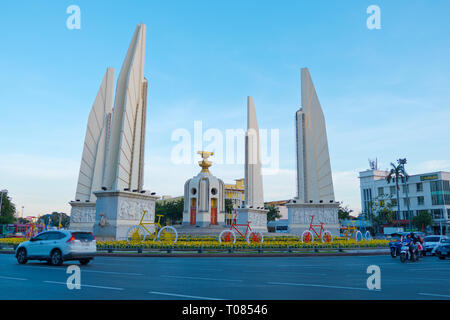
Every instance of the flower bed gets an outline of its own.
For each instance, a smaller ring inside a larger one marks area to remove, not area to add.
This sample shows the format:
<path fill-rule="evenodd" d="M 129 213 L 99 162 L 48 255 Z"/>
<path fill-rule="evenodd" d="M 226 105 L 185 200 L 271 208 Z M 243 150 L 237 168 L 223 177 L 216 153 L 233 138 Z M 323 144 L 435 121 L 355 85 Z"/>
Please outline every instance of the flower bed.
<path fill-rule="evenodd" d="M 213 237 L 201 237 L 203 238 L 194 237 L 186 238 L 180 237 L 176 243 L 167 242 L 149 241 L 142 242 L 138 241 L 97 241 L 97 249 L 134 249 L 138 248 L 149 249 L 162 249 L 166 248 L 181 249 L 197 249 L 201 248 L 210 249 L 221 249 L 234 248 L 238 249 L 255 248 L 344 248 L 379 248 L 388 246 L 388 240 L 372 240 L 368 241 L 364 240 L 359 242 L 353 239 L 349 240 L 337 237 L 330 243 L 323 243 L 317 240 L 313 243 L 303 243 L 299 241 L 299 237 L 293 236 L 271 236 L 265 238 L 263 243 L 248 243 L 242 239 L 238 239 L 235 243 L 221 243 Z M 0 244 L 15 246 L 28 239 L 20 238 L 4 238 L 0 240 Z"/>

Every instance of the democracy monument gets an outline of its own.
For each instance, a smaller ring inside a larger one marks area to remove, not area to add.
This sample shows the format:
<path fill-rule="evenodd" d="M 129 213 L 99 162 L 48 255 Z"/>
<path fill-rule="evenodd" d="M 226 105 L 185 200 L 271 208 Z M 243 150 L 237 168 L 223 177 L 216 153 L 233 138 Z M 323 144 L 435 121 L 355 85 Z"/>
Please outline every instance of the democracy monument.
<path fill-rule="evenodd" d="M 144 163 L 145 126 L 147 103 L 147 95 L 148 83 L 144 77 L 145 43 L 146 28 L 144 24 L 139 24 L 135 31 L 123 65 L 118 78 L 113 108 L 114 72 L 113 68 L 108 68 L 102 82 L 88 119 L 86 134 L 80 168 L 75 200 L 70 202 L 71 208 L 70 229 L 93 231 L 96 236 L 105 239 L 124 239 L 128 229 L 140 219 L 143 210 L 147 210 L 146 221 L 153 221 L 154 217 L 156 196 L 143 189 Z"/>
<path fill-rule="evenodd" d="M 155 202 L 158 198 L 155 193 L 144 190 L 144 159 L 148 82 L 144 75 L 146 24 L 139 24 L 136 28 L 120 72 L 114 92 L 114 69 L 108 67 L 89 115 L 75 196 L 75 200 L 71 201 L 70 228 L 94 232 L 99 239 L 112 240 L 126 239 L 128 229 L 135 225 L 146 210 L 144 222 L 153 222 L 155 218 Z M 335 201 L 324 116 L 308 69 L 302 68 L 301 73 L 302 107 L 296 113 L 297 179 L 297 196 L 287 204 L 288 212 L 289 233 L 299 234 L 308 229 L 312 214 L 318 222 L 324 222 L 331 234 L 339 234 L 338 205 Z M 202 169 L 198 175 L 186 181 L 184 188 L 184 208 L 182 225 L 175 227 L 182 233 L 209 229 L 212 233 L 225 228 L 225 197 L 223 181 L 210 173 L 209 168 L 213 163 L 207 159 L 213 152 L 198 151 L 202 158 L 199 164 Z M 267 233 L 267 212 L 264 203 L 259 130 L 253 98 L 249 96 L 247 100 L 247 130 L 245 136 L 245 200 L 238 210 L 237 224 L 250 222 L 252 230 Z"/>
<path fill-rule="evenodd" d="M 286 205 L 288 209 L 288 233 L 302 234 L 308 228 L 313 214 L 315 222 L 323 222 L 328 230 L 334 235 L 339 235 L 338 207 L 339 203 L 335 202 L 331 168 L 324 115 L 319 101 L 308 69 L 304 67 L 301 71 L 301 101 L 302 107 L 296 113 L 296 135 L 297 157 L 297 196 Z"/>

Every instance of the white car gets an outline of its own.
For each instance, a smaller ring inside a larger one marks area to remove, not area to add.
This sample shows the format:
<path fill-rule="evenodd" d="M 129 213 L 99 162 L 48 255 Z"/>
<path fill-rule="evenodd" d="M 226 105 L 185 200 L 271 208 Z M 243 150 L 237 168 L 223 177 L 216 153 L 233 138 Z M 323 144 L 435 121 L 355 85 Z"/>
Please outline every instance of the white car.
<path fill-rule="evenodd" d="M 447 238 L 447 237 L 443 235 L 428 235 L 430 236 L 426 236 L 423 240 L 424 241 L 423 248 L 424 246 L 423 254 L 425 255 L 429 253 L 433 255 L 434 254 L 436 249 L 442 240 L 448 239 Z"/>
<path fill-rule="evenodd" d="M 82 265 L 86 265 L 93 259 L 96 254 L 96 238 L 91 232 L 62 230 L 56 231 L 46 231 L 39 234 L 27 241 L 20 244 L 16 249 L 16 257 L 19 264 L 24 264 L 29 260 L 36 260 L 47 261 L 53 265 L 61 265 L 64 261 L 71 260 L 78 260 Z"/>

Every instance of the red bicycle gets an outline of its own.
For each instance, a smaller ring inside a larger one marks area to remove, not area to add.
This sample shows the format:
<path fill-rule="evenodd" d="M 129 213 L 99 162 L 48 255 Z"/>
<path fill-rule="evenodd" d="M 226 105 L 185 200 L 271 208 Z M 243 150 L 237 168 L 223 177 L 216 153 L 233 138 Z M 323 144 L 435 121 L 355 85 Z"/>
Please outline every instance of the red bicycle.
<path fill-rule="evenodd" d="M 312 214 L 309 229 L 304 231 L 302 234 L 301 238 L 303 243 L 310 243 L 314 241 L 314 235 L 318 238 L 322 240 L 322 242 L 326 242 L 329 243 L 333 241 L 333 238 L 331 232 L 330 232 L 323 227 L 324 223 L 322 221 L 318 224 L 313 224 L 314 216 Z M 315 228 L 319 228 L 320 226 L 319 232 L 317 232 Z"/>
<path fill-rule="evenodd" d="M 247 221 L 247 224 L 238 224 L 233 220 L 230 228 L 222 231 L 219 236 L 219 243 L 236 243 L 236 233 L 238 234 L 249 243 L 262 243 L 264 239 L 262 233 L 258 231 L 252 231 L 250 225 L 250 221 Z M 241 232 L 237 227 L 246 227 L 245 232 Z"/>

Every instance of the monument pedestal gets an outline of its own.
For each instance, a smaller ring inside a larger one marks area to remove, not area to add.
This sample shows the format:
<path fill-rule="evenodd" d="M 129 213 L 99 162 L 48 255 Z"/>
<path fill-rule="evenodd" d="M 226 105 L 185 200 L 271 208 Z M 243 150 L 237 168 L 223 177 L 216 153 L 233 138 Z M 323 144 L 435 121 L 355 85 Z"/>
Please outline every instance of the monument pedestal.
<path fill-rule="evenodd" d="M 238 213 L 237 224 L 246 224 L 249 220 L 251 229 L 255 231 L 259 231 L 263 233 L 268 233 L 267 224 L 267 216 L 268 210 L 263 209 L 245 208 L 237 208 Z"/>
<path fill-rule="evenodd" d="M 144 210 L 148 211 L 147 212 L 143 222 L 154 222 L 155 216 L 155 203 L 158 197 L 135 192 L 121 191 L 99 191 L 94 193 L 97 198 L 96 207 L 95 223 L 93 231 L 98 240 L 126 240 L 127 236 L 127 232 L 131 226 L 138 225 Z"/>
<path fill-rule="evenodd" d="M 69 228 L 72 230 L 78 230 L 82 231 L 93 232 L 93 227 L 95 222 L 96 206 L 96 202 L 88 202 L 72 201 L 68 203 L 71 205 L 70 223 Z"/>
<path fill-rule="evenodd" d="M 290 233 L 301 235 L 304 231 L 309 229 L 312 214 L 314 217 L 313 224 L 319 225 L 322 221 L 324 224 L 324 229 L 330 231 L 333 236 L 340 236 L 340 226 L 338 218 L 338 211 L 339 203 L 318 204 L 304 203 L 295 203 L 291 202 L 286 204 L 288 211 L 288 229 Z"/>

